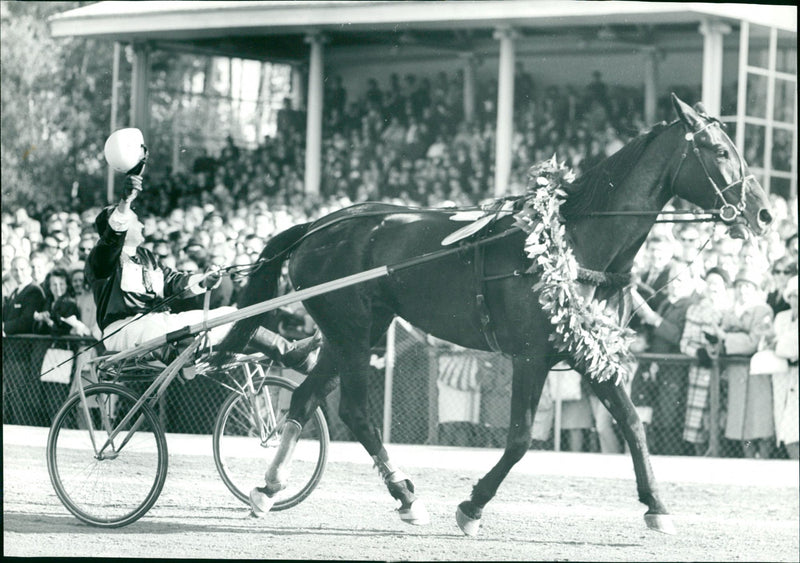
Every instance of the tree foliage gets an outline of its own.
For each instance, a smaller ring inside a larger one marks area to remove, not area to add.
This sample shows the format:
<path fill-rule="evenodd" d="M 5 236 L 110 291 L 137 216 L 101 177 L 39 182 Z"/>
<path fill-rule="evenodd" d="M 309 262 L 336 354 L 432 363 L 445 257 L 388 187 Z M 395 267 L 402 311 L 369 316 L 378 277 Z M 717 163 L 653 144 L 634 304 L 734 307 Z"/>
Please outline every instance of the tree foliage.
<path fill-rule="evenodd" d="M 110 132 L 114 50 L 112 41 L 76 37 L 52 38 L 47 20 L 53 15 L 80 7 L 91 2 L 4 2 L 0 46 L 0 88 L 2 92 L 0 149 L 3 203 L 11 208 L 22 206 L 38 216 L 49 208 L 82 210 L 106 201 L 106 167 L 102 152 L 104 142 Z M 200 149 L 221 146 L 226 136 L 241 137 L 241 129 L 248 124 L 234 114 L 229 84 L 215 83 L 215 65 L 231 64 L 223 59 L 156 50 L 150 54 L 150 129 L 147 141 L 152 164 L 147 172 L 151 182 L 165 181 L 172 172 L 172 163 L 186 170 L 200 153 Z M 131 46 L 125 46 L 120 59 L 116 128 L 130 126 L 130 81 L 133 53 Z M 282 75 L 283 83 L 277 90 L 282 98 L 288 90 L 288 74 Z M 259 100 L 262 111 L 271 111 Z"/>
<path fill-rule="evenodd" d="M 41 211 L 49 205 L 60 209 L 85 207 L 103 199 L 105 170 L 102 159 L 102 145 L 109 129 L 113 51 L 107 41 L 77 38 L 54 38 L 50 35 L 47 18 L 57 13 L 79 7 L 83 2 L 8 2 L 0 36 L 2 108 L 2 135 L 0 142 L 2 161 L 2 192 L 4 205 L 23 206 Z"/>

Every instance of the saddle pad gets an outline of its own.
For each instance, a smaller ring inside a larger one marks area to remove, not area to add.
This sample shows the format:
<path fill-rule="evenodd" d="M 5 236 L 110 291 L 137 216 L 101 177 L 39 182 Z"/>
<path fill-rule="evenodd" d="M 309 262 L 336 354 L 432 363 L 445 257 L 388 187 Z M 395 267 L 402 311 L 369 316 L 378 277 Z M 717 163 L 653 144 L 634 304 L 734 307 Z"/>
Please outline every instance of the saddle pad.
<path fill-rule="evenodd" d="M 457 230 L 446 237 L 442 240 L 441 245 L 446 246 L 470 236 L 471 235 L 478 232 L 495 219 L 496 215 L 492 213 L 481 218 Z"/>

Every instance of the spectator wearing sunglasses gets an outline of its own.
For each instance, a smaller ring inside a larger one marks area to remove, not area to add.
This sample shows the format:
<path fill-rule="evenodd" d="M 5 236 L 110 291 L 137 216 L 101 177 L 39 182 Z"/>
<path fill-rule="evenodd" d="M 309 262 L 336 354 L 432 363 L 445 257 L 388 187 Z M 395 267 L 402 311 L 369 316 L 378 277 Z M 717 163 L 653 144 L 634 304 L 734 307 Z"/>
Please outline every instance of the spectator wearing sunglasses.
<path fill-rule="evenodd" d="M 78 261 L 85 262 L 88 258 L 89 254 L 94 246 L 97 238 L 90 234 L 83 234 L 81 238 L 80 242 L 78 246 L 78 250 L 77 257 Z"/>
<path fill-rule="evenodd" d="M 777 261 L 776 261 L 771 270 L 770 290 L 767 296 L 767 303 L 772 309 L 774 314 L 790 309 L 790 305 L 785 300 L 783 295 L 787 280 L 798 273 L 798 263 L 787 256 Z"/>

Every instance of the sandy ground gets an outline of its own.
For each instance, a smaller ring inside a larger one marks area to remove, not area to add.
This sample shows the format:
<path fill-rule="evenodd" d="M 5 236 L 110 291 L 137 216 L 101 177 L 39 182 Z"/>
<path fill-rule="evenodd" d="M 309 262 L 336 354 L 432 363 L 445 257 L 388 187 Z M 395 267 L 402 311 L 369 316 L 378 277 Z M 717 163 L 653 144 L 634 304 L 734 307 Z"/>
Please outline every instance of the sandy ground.
<path fill-rule="evenodd" d="M 170 465 L 166 485 L 155 506 L 139 521 L 122 529 L 104 530 L 82 524 L 59 503 L 48 478 L 44 449 L 48 429 L 3 426 L 3 551 L 6 556 L 146 557 L 151 558 L 402 560 L 475 560 L 752 561 L 798 561 L 800 550 L 800 496 L 798 463 L 786 460 L 742 460 L 654 457 L 653 464 L 665 502 L 672 513 L 679 535 L 669 536 L 646 530 L 642 515 L 645 509 L 636 499 L 632 465 L 629 456 L 543 452 L 532 451 L 514 468 L 485 512 L 480 536 L 465 538 L 452 517 L 458 502 L 467 498 L 472 485 L 497 461 L 501 450 L 419 446 L 389 445 L 391 456 L 413 478 L 433 520 L 427 528 L 404 525 L 394 513 L 395 504 L 381 483 L 367 455 L 356 443 L 333 442 L 328 464 L 320 486 L 299 506 L 258 520 L 248 517 L 248 509 L 230 494 L 215 472 L 209 436 L 168 435 Z"/>

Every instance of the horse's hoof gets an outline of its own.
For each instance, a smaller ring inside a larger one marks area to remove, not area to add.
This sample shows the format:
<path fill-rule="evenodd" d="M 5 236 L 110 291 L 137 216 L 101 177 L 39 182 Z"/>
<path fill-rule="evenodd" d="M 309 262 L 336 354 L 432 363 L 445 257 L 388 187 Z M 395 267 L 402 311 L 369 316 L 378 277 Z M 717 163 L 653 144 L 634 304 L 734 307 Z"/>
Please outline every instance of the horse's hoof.
<path fill-rule="evenodd" d="M 657 531 L 665 534 L 676 535 L 677 533 L 675 526 L 670 515 L 666 514 L 645 514 L 644 517 L 646 523 L 649 529 Z"/>
<path fill-rule="evenodd" d="M 481 520 L 479 519 L 473 519 L 469 517 L 462 511 L 460 505 L 456 511 L 456 520 L 459 527 L 466 536 L 476 536 L 479 532 Z"/>
<path fill-rule="evenodd" d="M 250 491 L 249 496 L 251 511 L 251 515 L 258 518 L 264 518 L 272 508 L 277 498 L 277 493 L 263 487 L 255 487 Z"/>
<path fill-rule="evenodd" d="M 420 499 L 416 499 L 410 504 L 408 508 L 402 508 L 398 509 L 400 519 L 404 522 L 413 525 L 422 526 L 430 524 L 430 517 L 424 504 Z"/>

